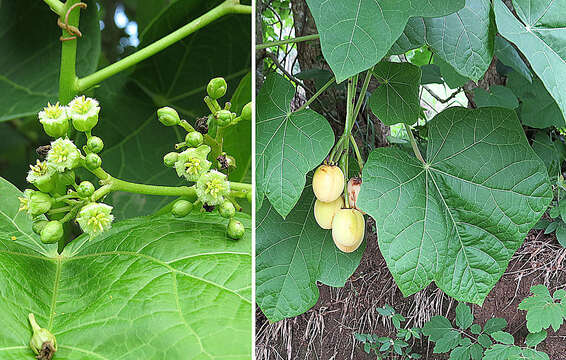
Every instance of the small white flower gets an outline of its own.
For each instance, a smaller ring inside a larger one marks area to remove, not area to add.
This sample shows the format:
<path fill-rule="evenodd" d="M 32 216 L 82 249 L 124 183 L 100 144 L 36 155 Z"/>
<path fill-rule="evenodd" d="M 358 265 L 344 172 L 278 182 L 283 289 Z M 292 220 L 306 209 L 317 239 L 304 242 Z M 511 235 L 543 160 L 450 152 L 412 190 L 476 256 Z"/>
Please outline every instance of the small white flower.
<path fill-rule="evenodd" d="M 113 208 L 108 205 L 100 203 L 90 203 L 81 208 L 76 219 L 83 231 L 91 235 L 95 235 L 111 228 L 111 224 L 115 218 L 111 213 Z"/>
<path fill-rule="evenodd" d="M 230 185 L 225 174 L 222 173 L 215 170 L 209 172 L 204 174 L 198 179 L 195 190 L 200 201 L 209 205 L 217 205 L 223 202 L 225 196 L 229 195 L 230 191 Z"/>
<path fill-rule="evenodd" d="M 209 170 L 212 164 L 211 162 L 207 160 L 207 156 L 211 149 L 206 145 L 202 145 L 196 148 L 190 148 L 184 151 L 179 154 L 175 163 L 175 168 L 179 177 L 184 177 L 190 181 L 197 181 L 200 177 L 203 174 Z"/>
<path fill-rule="evenodd" d="M 98 123 L 98 116 L 100 109 L 98 101 L 92 98 L 88 98 L 84 96 L 74 98 L 69 104 L 67 112 L 73 123 L 76 130 L 83 132 L 89 131 Z"/>
<path fill-rule="evenodd" d="M 76 168 L 80 162 L 80 152 L 71 140 L 60 138 L 51 143 L 51 148 L 48 153 L 46 158 L 48 166 L 58 172 L 63 172 L 68 169 Z"/>
<path fill-rule="evenodd" d="M 38 113 L 39 121 L 43 126 L 44 130 L 49 136 L 56 137 L 60 137 L 65 135 L 68 129 L 68 118 L 66 108 L 65 106 L 61 106 L 58 102 L 54 105 L 48 103 L 48 106 Z"/>

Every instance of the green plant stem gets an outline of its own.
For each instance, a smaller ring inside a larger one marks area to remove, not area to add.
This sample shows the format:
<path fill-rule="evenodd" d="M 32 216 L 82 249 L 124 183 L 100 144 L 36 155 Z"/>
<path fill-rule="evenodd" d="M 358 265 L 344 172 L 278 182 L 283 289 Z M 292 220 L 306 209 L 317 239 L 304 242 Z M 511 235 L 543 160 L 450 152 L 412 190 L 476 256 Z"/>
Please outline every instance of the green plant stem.
<path fill-rule="evenodd" d="M 371 77 L 374 67 L 373 67 L 367 71 L 361 90 L 357 103 L 354 109 L 353 116 L 353 120 L 357 119 L 357 117 L 365 100 L 365 95 L 367 91 L 371 78 Z"/>
<path fill-rule="evenodd" d="M 266 49 L 267 48 L 291 43 L 295 43 L 307 41 L 316 40 L 320 38 L 320 34 L 312 34 L 314 35 L 309 35 L 298 37 L 293 38 L 285 40 L 274 41 L 256 45 L 256 50 Z"/>
<path fill-rule="evenodd" d="M 159 52 L 209 24 L 214 21 L 228 14 L 252 14 L 252 6 L 240 5 L 238 0 L 226 0 L 221 4 L 177 30 L 128 56 L 123 59 L 118 61 L 83 78 L 78 79 L 75 91 L 82 92 L 90 88 L 104 80 L 134 65 Z"/>
<path fill-rule="evenodd" d="M 58 0 L 43 0 L 51 9 L 53 11 L 58 15 L 60 16 L 64 15 L 65 4 Z"/>
<path fill-rule="evenodd" d="M 297 112 L 305 109 L 319 96 L 329 87 L 334 83 L 335 83 L 335 77 L 333 77 L 321 88 L 304 104 L 298 109 L 295 111 Z"/>
<path fill-rule="evenodd" d="M 64 105 L 68 104 L 73 98 L 77 94 L 76 89 L 77 76 L 76 75 L 76 65 L 77 39 L 72 40 L 61 41 L 61 68 L 59 80 L 59 101 Z M 68 24 L 78 28 L 80 15 L 80 8 L 74 8 L 70 14 Z M 79 2 L 79 0 L 69 0 L 65 3 L 59 18 L 63 23 L 65 20 L 65 15 L 68 9 L 73 5 Z M 63 29 L 62 30 L 62 37 L 69 37 L 74 35 Z"/>
<path fill-rule="evenodd" d="M 410 126 L 404 123 L 405 129 L 409 137 L 415 156 L 424 164 L 426 164 L 426 163 L 419 149 L 413 134 L 412 133 Z"/>
<path fill-rule="evenodd" d="M 362 157 L 356 142 L 352 134 L 350 132 L 350 138 L 358 163 L 360 169 L 360 173 L 363 168 L 364 164 Z"/>
<path fill-rule="evenodd" d="M 353 100 L 355 92 L 355 86 L 356 83 L 351 77 L 348 81 L 347 95 L 346 114 L 345 128 L 342 136 L 344 145 L 345 153 L 341 156 L 345 157 L 343 159 L 344 168 L 342 169 L 345 177 L 344 188 L 344 194 L 345 204 L 346 208 L 350 208 L 348 192 L 347 188 L 348 168 L 349 146 L 349 142 L 351 129 L 352 111 Z M 353 78 L 357 81 L 357 75 Z"/>

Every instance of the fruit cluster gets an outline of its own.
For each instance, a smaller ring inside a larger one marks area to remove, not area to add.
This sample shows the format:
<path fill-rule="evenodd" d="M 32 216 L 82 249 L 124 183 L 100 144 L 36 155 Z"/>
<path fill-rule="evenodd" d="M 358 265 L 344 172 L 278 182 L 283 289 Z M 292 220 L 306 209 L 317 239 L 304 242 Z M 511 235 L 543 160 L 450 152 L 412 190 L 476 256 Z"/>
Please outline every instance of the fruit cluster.
<path fill-rule="evenodd" d="M 175 217 L 183 217 L 188 215 L 194 207 L 204 207 L 208 212 L 216 208 L 221 216 L 228 219 L 227 233 L 230 238 L 240 239 L 245 231 L 243 224 L 234 218 L 238 204 L 231 196 L 231 189 L 226 172 L 236 167 L 236 163 L 233 157 L 221 151 L 218 156 L 214 156 L 210 143 L 221 149 L 223 140 L 221 134 L 224 128 L 235 125 L 242 120 L 251 121 L 252 113 L 251 102 L 244 107 L 240 116 L 230 111 L 231 103 L 226 103 L 223 109 L 216 101 L 227 93 L 227 82 L 222 78 L 213 78 L 207 86 L 207 95 L 204 100 L 211 112 L 203 123 L 197 125 L 199 132 L 185 120 L 182 120 L 174 109 L 169 107 L 160 108 L 157 112 L 159 121 L 166 126 L 180 126 L 187 132 L 184 142 L 175 145 L 176 150 L 183 150 L 179 152 L 171 152 L 165 155 L 163 159 L 165 165 L 175 169 L 178 176 L 191 182 L 195 182 L 195 190 L 197 197 L 197 201 L 193 203 L 185 199 L 180 199 L 174 203 L 171 212 Z M 209 159 L 210 155 L 216 162 L 215 167 Z M 251 192 L 247 192 L 248 197 L 251 202 Z"/>
<path fill-rule="evenodd" d="M 355 205 L 361 184 L 361 179 L 356 177 L 351 178 L 347 184 L 348 200 L 349 207 L 345 206 L 344 192 L 345 186 L 345 179 L 344 174 L 340 167 L 328 164 L 323 164 L 317 168 L 313 176 L 312 185 L 314 193 L 317 199 L 315 203 L 314 210 L 315 219 L 321 228 L 326 229 L 332 229 L 332 236 L 335 244 L 341 251 L 349 253 L 355 251 L 360 245 L 364 239 L 365 227 L 365 222 L 363 214 Z"/>
<path fill-rule="evenodd" d="M 83 181 L 79 184 L 76 183 L 75 170 L 82 167 L 95 172 L 103 162 L 98 154 L 103 148 L 104 144 L 100 138 L 92 135 L 92 130 L 98 122 L 100 108 L 97 100 L 79 95 L 66 106 L 48 104 L 37 116 L 45 132 L 56 139 L 50 143 L 44 161 L 38 160 L 35 165 L 31 165 L 26 180 L 38 190 L 26 189 L 20 199 L 20 211 L 26 211 L 34 220 L 33 231 L 40 235 L 42 243 L 55 243 L 62 240 L 65 232 L 64 224 L 72 219 L 76 220 L 82 231 L 92 236 L 110 228 L 114 219 L 111 206 L 98 202 L 94 185 L 88 181 Z M 70 127 L 69 122 L 77 131 L 86 133 L 87 141 L 83 149 L 84 153 L 67 137 Z"/>

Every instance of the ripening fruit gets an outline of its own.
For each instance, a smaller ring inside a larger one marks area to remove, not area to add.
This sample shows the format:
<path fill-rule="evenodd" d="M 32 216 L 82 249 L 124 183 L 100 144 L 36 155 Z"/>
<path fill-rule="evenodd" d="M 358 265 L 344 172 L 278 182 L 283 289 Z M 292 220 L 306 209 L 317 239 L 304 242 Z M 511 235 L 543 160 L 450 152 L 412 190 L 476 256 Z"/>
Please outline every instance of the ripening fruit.
<path fill-rule="evenodd" d="M 312 185 L 314 193 L 318 200 L 325 202 L 332 202 L 339 198 L 344 189 L 344 175 L 342 171 L 339 167 L 330 165 L 321 165 L 316 170 L 313 177 Z"/>
<path fill-rule="evenodd" d="M 344 207 L 344 199 L 341 195 L 339 198 L 334 201 L 330 202 L 323 202 L 317 199 L 314 206 L 314 215 L 317 222 L 321 228 L 326 229 L 332 229 L 332 223 L 335 213 L 343 207 Z"/>
<path fill-rule="evenodd" d="M 355 251 L 359 246 L 364 238 L 365 228 L 365 221 L 363 215 L 358 210 L 352 209 L 339 209 L 335 215 L 332 224 L 332 236 L 336 246 L 342 251 L 348 253 Z"/>
<path fill-rule="evenodd" d="M 231 238 L 235 240 L 238 240 L 242 238 L 245 232 L 245 228 L 243 224 L 239 221 L 232 218 L 229 222 L 227 228 L 227 235 Z"/>

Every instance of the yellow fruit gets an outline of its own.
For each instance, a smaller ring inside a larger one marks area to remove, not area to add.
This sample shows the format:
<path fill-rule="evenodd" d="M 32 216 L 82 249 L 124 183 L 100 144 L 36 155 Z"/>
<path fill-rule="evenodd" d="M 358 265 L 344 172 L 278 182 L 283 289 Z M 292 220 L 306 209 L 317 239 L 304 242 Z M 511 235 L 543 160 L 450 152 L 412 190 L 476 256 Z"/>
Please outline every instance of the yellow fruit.
<path fill-rule="evenodd" d="M 321 165 L 316 170 L 313 177 L 312 185 L 314 193 L 318 200 L 325 202 L 331 202 L 336 200 L 343 193 L 344 187 L 344 175 L 342 171 L 339 167 L 330 165 Z"/>
<path fill-rule="evenodd" d="M 358 210 L 352 209 L 339 209 L 336 213 L 333 219 L 332 226 L 332 236 L 336 246 L 342 251 L 348 253 L 356 250 L 364 239 L 365 227 L 365 221 L 363 215 Z"/>
<path fill-rule="evenodd" d="M 336 212 L 341 209 L 344 205 L 344 199 L 341 195 L 339 198 L 332 202 L 323 202 L 317 199 L 314 206 L 314 215 L 317 222 L 321 228 L 326 229 L 332 229 L 332 221 Z"/>

